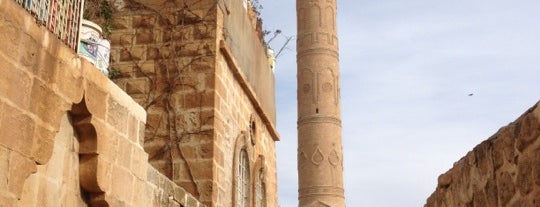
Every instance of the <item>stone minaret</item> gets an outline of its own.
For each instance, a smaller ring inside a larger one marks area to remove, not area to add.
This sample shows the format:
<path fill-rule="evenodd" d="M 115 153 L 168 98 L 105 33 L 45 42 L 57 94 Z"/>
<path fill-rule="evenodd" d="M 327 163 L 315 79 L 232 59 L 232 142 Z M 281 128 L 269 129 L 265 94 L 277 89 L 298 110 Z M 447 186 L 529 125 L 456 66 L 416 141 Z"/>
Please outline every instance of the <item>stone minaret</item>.
<path fill-rule="evenodd" d="M 343 183 L 343 175 L 340 107 L 338 53 L 338 43 L 336 25 L 336 0 L 297 0 L 298 38 L 297 42 L 298 98 L 298 162 L 299 184 L 299 206 L 322 206 L 341 207 L 345 206 Z"/>

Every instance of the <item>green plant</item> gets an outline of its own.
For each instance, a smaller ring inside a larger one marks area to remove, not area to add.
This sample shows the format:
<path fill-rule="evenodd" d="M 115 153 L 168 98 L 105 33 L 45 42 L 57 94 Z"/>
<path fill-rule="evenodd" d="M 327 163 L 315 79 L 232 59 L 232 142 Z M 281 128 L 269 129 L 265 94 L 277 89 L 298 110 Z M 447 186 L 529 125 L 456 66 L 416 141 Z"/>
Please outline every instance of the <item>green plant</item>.
<path fill-rule="evenodd" d="M 117 78 L 121 76 L 121 72 L 117 69 L 113 67 L 111 67 L 109 71 L 109 77 L 110 79 L 114 79 Z"/>
<path fill-rule="evenodd" d="M 108 1 L 104 0 L 88 0 L 85 2 L 85 6 L 83 14 L 83 18 L 93 21 L 99 24 L 102 28 L 102 32 L 104 37 L 108 37 L 112 33 L 113 27 L 112 18 L 113 20 L 113 13 L 114 9 Z"/>

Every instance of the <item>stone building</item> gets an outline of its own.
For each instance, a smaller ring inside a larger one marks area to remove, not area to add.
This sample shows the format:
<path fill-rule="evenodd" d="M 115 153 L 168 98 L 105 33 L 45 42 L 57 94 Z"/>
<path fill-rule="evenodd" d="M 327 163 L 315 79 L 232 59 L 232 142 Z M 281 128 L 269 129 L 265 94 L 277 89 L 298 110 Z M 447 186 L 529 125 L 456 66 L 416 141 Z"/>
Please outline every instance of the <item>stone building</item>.
<path fill-rule="evenodd" d="M 112 82 L 68 47 L 31 15 L 39 15 L 30 7 L 30 14 L 16 0 L 0 0 L 0 44 L 4 45 L 0 50 L 0 165 L 0 206 L 248 206 L 277 206 L 275 143 L 279 138 L 275 125 L 274 77 L 266 47 L 262 39 L 261 22 L 249 1 L 182 0 L 176 1 L 114 1 L 112 18 L 94 20 L 103 24 L 112 24 L 114 29 L 110 35 L 112 67 L 119 72 Z"/>
<path fill-rule="evenodd" d="M 144 145 L 145 150 L 149 153 L 149 161 L 158 170 L 209 206 L 227 206 L 233 203 L 255 201 L 256 195 L 231 194 L 236 188 L 240 194 L 246 189 L 254 189 L 261 184 L 265 186 L 267 195 L 265 199 L 269 206 L 276 206 L 277 201 L 274 141 L 278 140 L 275 124 L 274 75 L 268 61 L 267 51 L 262 39 L 260 21 L 247 1 L 214 1 L 187 0 L 178 2 L 164 1 L 140 1 L 136 4 L 120 5 L 113 19 L 114 30 L 111 36 L 113 48 L 112 66 L 119 69 L 121 76 L 114 81 L 148 112 Z M 239 180 L 244 173 L 238 166 L 246 167 L 251 181 L 247 188 Z"/>

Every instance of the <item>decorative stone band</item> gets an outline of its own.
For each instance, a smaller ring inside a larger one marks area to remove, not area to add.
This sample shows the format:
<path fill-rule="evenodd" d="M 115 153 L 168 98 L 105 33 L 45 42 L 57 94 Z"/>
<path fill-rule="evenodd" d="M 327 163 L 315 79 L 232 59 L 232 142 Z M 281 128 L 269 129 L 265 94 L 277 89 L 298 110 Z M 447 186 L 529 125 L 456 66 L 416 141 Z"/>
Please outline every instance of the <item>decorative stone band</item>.
<path fill-rule="evenodd" d="M 331 123 L 341 127 L 341 123 L 342 123 L 340 119 L 336 117 L 319 115 L 313 115 L 311 116 L 301 117 L 297 123 L 299 127 L 300 126 L 305 124 L 316 123 Z"/>
<path fill-rule="evenodd" d="M 326 196 L 339 197 L 344 198 L 344 189 L 339 187 L 329 186 L 311 186 L 313 187 L 303 188 L 299 190 L 299 196 L 300 198 L 304 198 L 316 196 Z"/>
<path fill-rule="evenodd" d="M 299 50 L 298 53 L 297 58 L 299 59 L 303 57 L 308 55 L 319 54 L 329 55 L 336 58 L 337 59 L 339 59 L 339 55 L 337 51 L 335 50 L 330 49 L 322 47 L 323 48 L 317 48 L 305 50 Z"/>
<path fill-rule="evenodd" d="M 309 33 L 304 33 L 299 35 L 299 37 L 297 41 L 299 49 L 308 47 L 307 48 L 311 47 L 315 45 L 323 46 L 333 48 L 337 48 L 338 46 L 338 38 L 336 34 L 335 33 L 321 32 L 307 32 Z"/>

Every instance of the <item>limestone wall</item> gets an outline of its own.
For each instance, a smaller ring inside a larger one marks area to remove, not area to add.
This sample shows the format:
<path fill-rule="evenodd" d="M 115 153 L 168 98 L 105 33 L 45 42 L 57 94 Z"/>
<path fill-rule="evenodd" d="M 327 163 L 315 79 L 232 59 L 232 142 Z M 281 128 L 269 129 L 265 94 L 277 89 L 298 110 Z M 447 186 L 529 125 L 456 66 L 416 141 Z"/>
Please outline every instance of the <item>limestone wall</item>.
<path fill-rule="evenodd" d="M 114 79 L 116 83 L 145 108 L 148 114 L 144 143 L 144 148 L 148 152 L 151 164 L 169 178 L 208 205 L 212 203 L 212 179 L 213 153 L 214 79 L 216 42 L 215 31 L 216 24 L 215 19 L 216 6 L 209 1 L 186 0 L 177 2 L 169 1 L 137 1 L 141 4 L 128 4 L 118 10 L 114 15 L 114 30 L 111 36 L 112 44 L 112 66 L 120 71 L 120 77 Z"/>
<path fill-rule="evenodd" d="M 454 164 L 453 168 L 439 177 L 437 189 L 427 200 L 426 207 L 461 207 L 478 206 L 493 207 L 497 206 L 522 207 L 535 207 L 540 206 L 540 108 L 537 104 L 515 121 L 502 128 L 494 135 L 477 146 L 463 158 Z"/>
<path fill-rule="evenodd" d="M 207 206 L 234 206 L 235 195 L 236 157 L 242 147 L 249 149 L 251 179 L 253 181 L 263 172 L 267 206 L 277 206 L 277 192 L 274 141 L 279 139 L 275 127 L 275 112 L 273 75 L 266 60 L 266 55 L 259 38 L 257 38 L 258 50 L 245 50 L 236 54 L 232 52 L 226 36 L 226 20 L 229 14 L 215 0 L 141 1 L 136 4 L 131 4 L 118 7 L 113 19 L 115 28 L 111 37 L 112 41 L 113 66 L 121 71 L 120 78 L 114 78 L 115 82 L 147 110 L 148 114 L 144 144 L 144 148 L 149 154 L 150 162 L 159 171 L 192 194 Z M 251 44 L 256 32 L 253 27 L 249 27 L 236 38 L 246 39 L 235 44 Z M 238 60 L 252 57 L 259 62 L 243 67 L 250 70 L 249 76 L 242 68 Z M 253 194 L 249 200 L 254 202 L 255 183 L 251 182 Z M 262 90 L 273 99 L 260 98 Z M 243 8 L 239 11 L 229 10 L 235 14 L 246 14 Z M 253 79 L 258 75 L 261 80 Z M 263 56 L 265 61 L 259 61 Z"/>
<path fill-rule="evenodd" d="M 148 155 L 141 146 L 146 118 L 145 110 L 89 63 L 80 58 L 59 40 L 36 22 L 33 18 L 12 0 L 0 0 L 0 75 L 0 140 L 0 207 L 21 206 L 141 206 L 185 206 L 194 207 L 203 205 L 167 178 L 159 173 L 148 164 Z"/>
<path fill-rule="evenodd" d="M 275 92 L 274 94 L 275 83 L 274 74 L 268 63 L 267 49 L 263 42 L 262 25 L 262 21 L 253 10 L 248 0 L 245 6 L 243 0 L 235 0 L 231 1 L 220 1 L 220 8 L 223 14 L 223 27 L 221 31 L 223 39 L 228 48 L 230 48 L 231 54 L 235 57 L 238 67 L 260 102 L 263 109 L 268 113 L 269 121 L 272 125 L 276 125 L 275 108 Z"/>
<path fill-rule="evenodd" d="M 264 124 L 263 114 L 255 108 L 257 105 L 255 100 L 248 95 L 253 92 L 240 74 L 238 66 L 227 45 L 222 43 L 222 48 L 217 58 L 218 66 L 216 69 L 217 83 L 216 81 L 216 115 L 215 119 L 216 141 L 216 147 L 214 153 L 216 153 L 216 181 L 218 188 L 218 201 L 224 206 L 234 206 L 235 199 L 236 174 L 238 162 L 238 152 L 243 148 L 247 149 L 251 175 L 251 189 L 255 189 L 256 184 L 256 179 L 259 175 L 259 173 L 263 173 L 265 189 L 266 206 L 277 206 L 277 187 L 275 147 L 274 140 L 275 138 L 268 126 Z M 255 202 L 255 190 L 252 190 L 254 194 L 249 197 L 251 202 Z M 254 203 L 250 206 L 256 206 Z"/>

